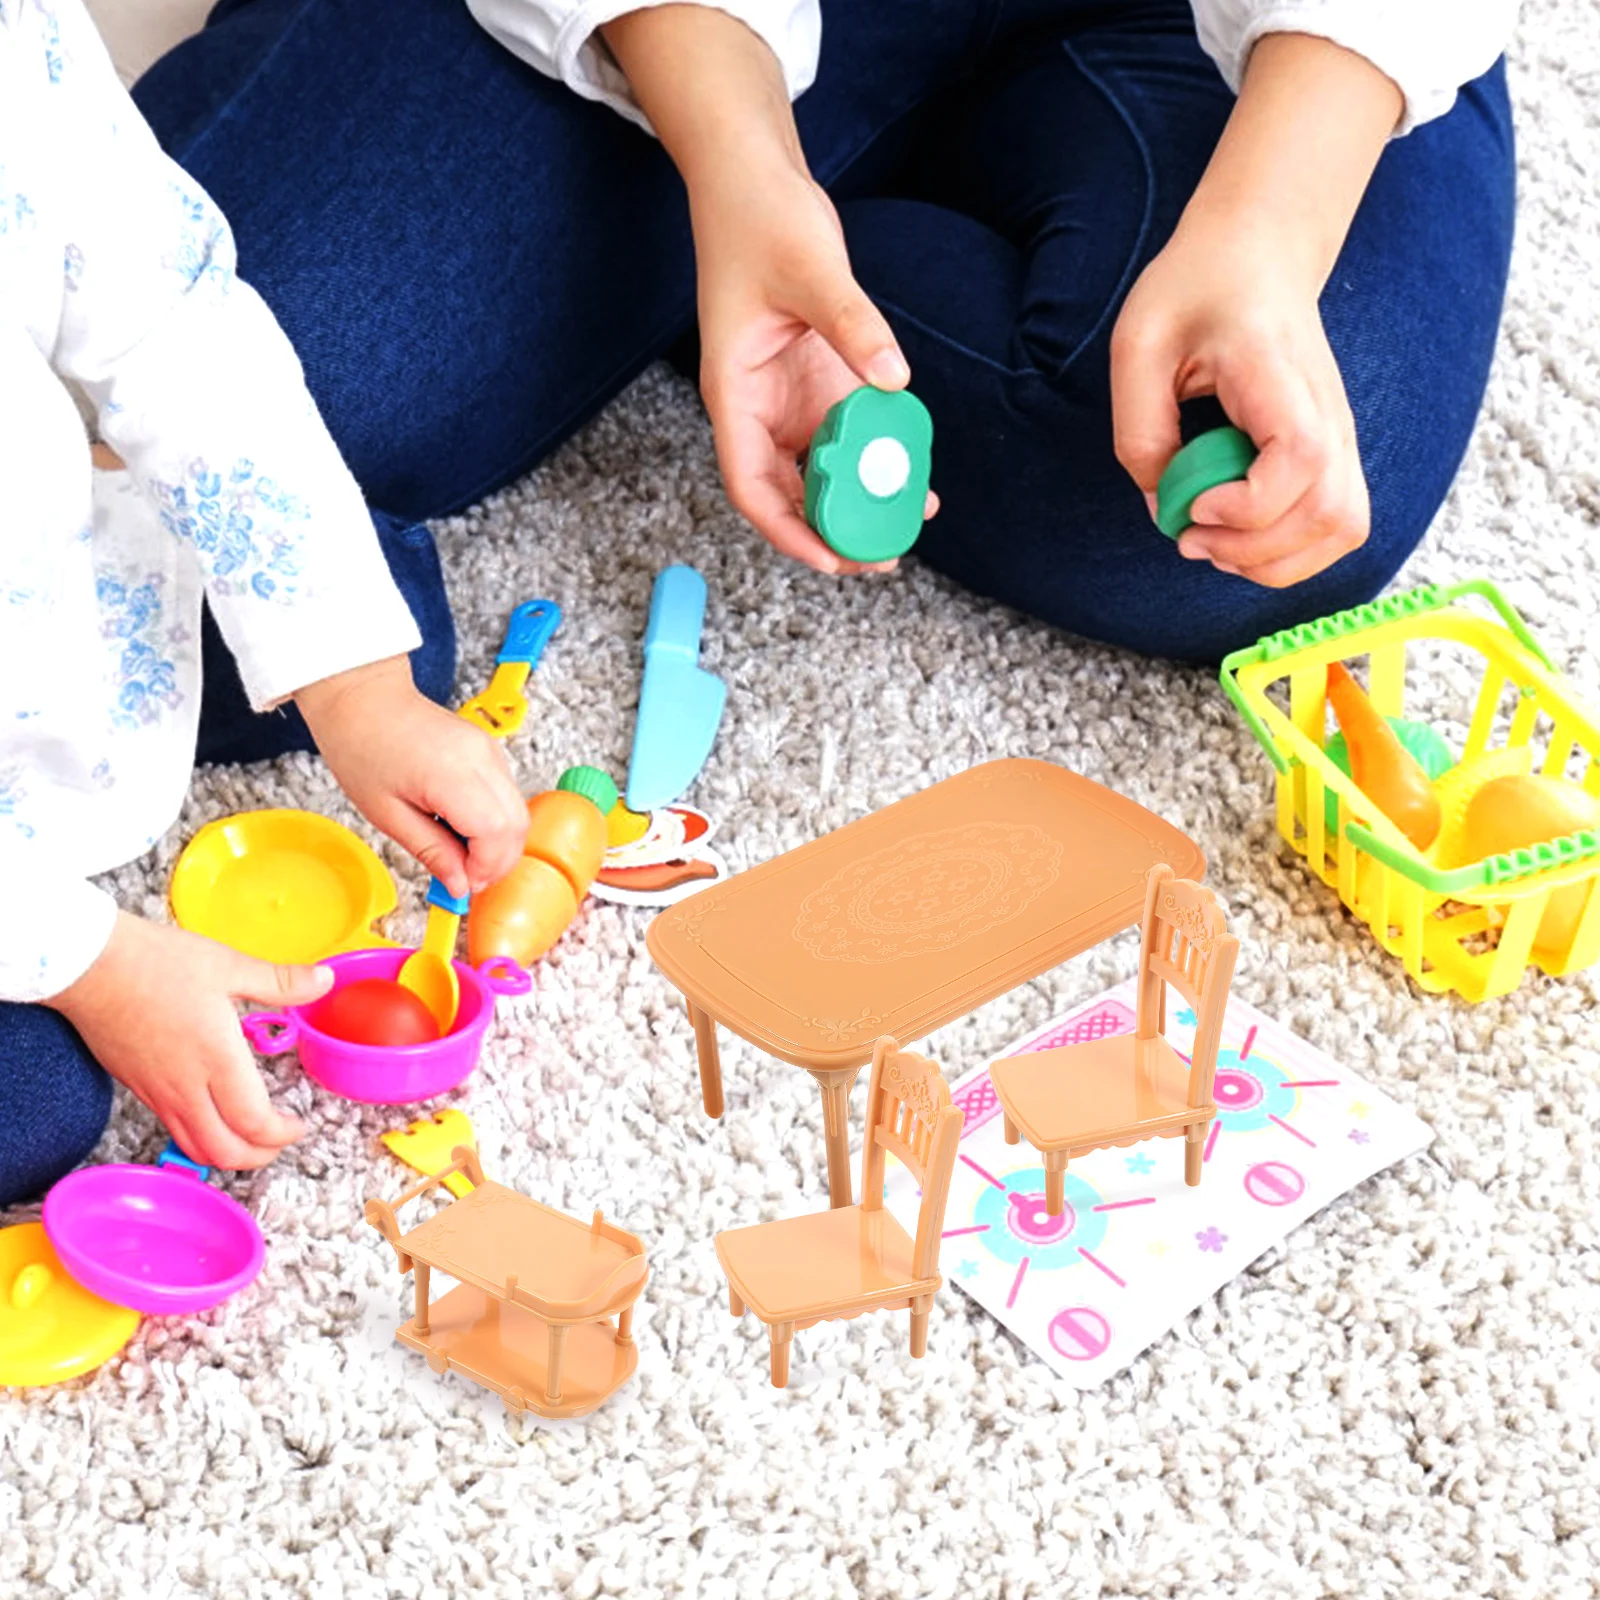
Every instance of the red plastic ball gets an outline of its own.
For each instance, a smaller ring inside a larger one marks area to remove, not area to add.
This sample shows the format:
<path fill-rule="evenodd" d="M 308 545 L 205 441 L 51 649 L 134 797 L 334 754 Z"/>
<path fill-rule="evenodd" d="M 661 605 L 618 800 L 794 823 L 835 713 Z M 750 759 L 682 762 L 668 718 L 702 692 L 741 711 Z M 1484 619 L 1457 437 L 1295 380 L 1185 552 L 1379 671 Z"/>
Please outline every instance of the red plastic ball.
<path fill-rule="evenodd" d="M 441 1034 L 436 1020 L 419 996 L 392 979 L 368 978 L 338 988 L 318 1003 L 310 1019 L 318 1030 L 346 1042 L 386 1047 L 404 1046 L 437 1040 Z"/>

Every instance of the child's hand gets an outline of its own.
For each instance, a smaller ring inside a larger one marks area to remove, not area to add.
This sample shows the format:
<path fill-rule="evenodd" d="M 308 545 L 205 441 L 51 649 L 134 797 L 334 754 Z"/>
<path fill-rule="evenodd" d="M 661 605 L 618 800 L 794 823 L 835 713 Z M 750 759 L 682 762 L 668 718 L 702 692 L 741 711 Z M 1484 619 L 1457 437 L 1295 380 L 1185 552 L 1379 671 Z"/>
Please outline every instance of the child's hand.
<path fill-rule="evenodd" d="M 886 321 L 854 280 L 837 216 L 824 191 L 786 159 L 763 174 L 741 163 L 718 169 L 691 190 L 698 264 L 703 394 L 714 429 L 718 457 L 730 501 L 775 548 L 823 572 L 839 573 L 865 570 L 832 551 L 805 522 L 803 479 L 796 463 L 831 405 L 866 382 L 890 391 L 904 388 L 910 371 Z"/>
<path fill-rule="evenodd" d="M 454 896 L 477 893 L 506 875 L 521 857 L 529 819 L 503 753 L 483 731 L 426 699 L 415 689 L 405 657 L 397 657 L 322 680 L 297 692 L 295 698 L 332 773 L 360 811 L 373 825 L 408 849 Z M 469 842 L 466 850 L 436 818 L 441 818 Z"/>
<path fill-rule="evenodd" d="M 1187 218 L 1165 250 L 1147 267 L 1124 306 L 1112 340 L 1112 393 L 1117 456 L 1146 494 L 1152 496 L 1162 472 L 1180 445 L 1178 402 L 1210 392 L 1261 451 L 1245 481 L 1218 486 L 1196 500 L 1193 525 L 1179 540 L 1180 553 L 1270 588 L 1288 587 L 1322 571 L 1367 540 L 1369 505 L 1350 406 L 1318 313 L 1316 284 L 1303 282 L 1274 250 L 1275 241 L 1214 230 Z"/>
<path fill-rule="evenodd" d="M 273 1109 L 232 1003 L 239 998 L 280 1006 L 310 1003 L 328 990 L 334 975 L 326 968 L 273 966 L 181 929 L 153 924 L 123 912 L 102 955 L 78 981 L 48 1003 L 69 1019 L 99 1062 L 157 1116 L 192 1160 L 233 1170 L 262 1167 L 305 1131 L 302 1123 Z"/>

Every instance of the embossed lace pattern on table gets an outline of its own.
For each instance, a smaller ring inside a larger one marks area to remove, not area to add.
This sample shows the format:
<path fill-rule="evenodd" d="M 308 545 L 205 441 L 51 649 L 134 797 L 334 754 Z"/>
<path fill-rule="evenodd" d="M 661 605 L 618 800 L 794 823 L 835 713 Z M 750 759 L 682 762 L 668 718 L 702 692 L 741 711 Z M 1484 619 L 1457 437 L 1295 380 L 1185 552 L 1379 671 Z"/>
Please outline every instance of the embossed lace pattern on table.
<path fill-rule="evenodd" d="M 1013 919 L 1058 880 L 1063 854 L 1062 843 L 1034 824 L 988 822 L 943 829 L 913 836 L 850 864 L 804 899 L 792 936 L 814 959 L 867 964 L 889 963 L 950 950 Z"/>

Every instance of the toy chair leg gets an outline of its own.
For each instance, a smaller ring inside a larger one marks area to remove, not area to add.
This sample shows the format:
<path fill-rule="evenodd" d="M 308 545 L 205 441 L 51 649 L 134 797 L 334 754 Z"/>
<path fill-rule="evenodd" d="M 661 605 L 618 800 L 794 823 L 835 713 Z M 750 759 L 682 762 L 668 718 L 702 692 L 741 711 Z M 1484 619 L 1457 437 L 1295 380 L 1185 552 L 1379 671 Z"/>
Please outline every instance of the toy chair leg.
<path fill-rule="evenodd" d="M 793 1322 L 770 1324 L 769 1331 L 771 1346 L 771 1382 L 774 1387 L 786 1388 L 788 1380 L 790 1351 L 794 1328 Z"/>
<path fill-rule="evenodd" d="M 560 1384 L 565 1342 L 568 1329 L 565 1325 L 551 1325 L 549 1329 L 546 1389 L 546 1398 L 552 1402 L 560 1400 Z"/>
<path fill-rule="evenodd" d="M 1064 1177 L 1068 1162 L 1068 1151 L 1050 1151 L 1044 1153 L 1046 1180 L 1046 1212 L 1051 1217 L 1061 1216 L 1064 1208 Z"/>
<path fill-rule="evenodd" d="M 414 1265 L 415 1309 L 415 1331 L 421 1337 L 427 1337 L 430 1331 L 429 1312 L 430 1268 L 428 1264 L 419 1262 Z"/>
<path fill-rule="evenodd" d="M 1201 1181 L 1205 1136 L 1208 1124 L 1198 1124 L 1188 1129 L 1185 1150 L 1185 1181 L 1190 1186 L 1198 1186 Z"/>
<path fill-rule="evenodd" d="M 1003 1113 L 1005 1142 L 1014 1145 L 1020 1143 L 1020 1130 L 1008 1114 Z"/>
<path fill-rule="evenodd" d="M 728 1293 L 730 1313 L 736 1318 L 741 1317 L 745 1314 L 746 1307 L 744 1301 L 730 1282 Z"/>
<path fill-rule="evenodd" d="M 718 1120 L 723 1115 L 724 1106 L 720 1059 L 715 1020 L 704 1010 L 690 1003 L 687 1007 L 688 1015 L 695 1032 L 704 1109 L 708 1116 Z"/>
<path fill-rule="evenodd" d="M 912 1301 L 910 1321 L 910 1352 L 913 1358 L 923 1358 L 926 1352 L 929 1320 L 932 1304 L 932 1296 L 924 1296 Z"/>
<path fill-rule="evenodd" d="M 615 1342 L 620 1345 L 632 1344 L 631 1327 L 634 1307 L 630 1305 L 620 1313 L 615 1338 Z"/>

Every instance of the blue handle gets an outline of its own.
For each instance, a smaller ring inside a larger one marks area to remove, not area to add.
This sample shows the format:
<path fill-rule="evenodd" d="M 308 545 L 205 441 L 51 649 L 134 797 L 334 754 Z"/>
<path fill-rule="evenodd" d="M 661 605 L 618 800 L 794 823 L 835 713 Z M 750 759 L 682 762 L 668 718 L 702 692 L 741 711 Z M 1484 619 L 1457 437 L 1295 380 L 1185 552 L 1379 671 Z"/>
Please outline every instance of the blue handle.
<path fill-rule="evenodd" d="M 447 911 L 459 917 L 467 915 L 470 901 L 468 896 L 456 897 L 451 895 L 441 880 L 432 877 L 426 900 L 427 904 Z M 450 833 L 464 849 L 470 848 L 468 840 L 440 816 L 434 819 Z"/>
<path fill-rule="evenodd" d="M 169 1139 L 168 1144 L 158 1157 L 155 1164 L 160 1169 L 174 1167 L 188 1172 L 202 1181 L 209 1179 L 212 1169 L 208 1166 L 199 1164 L 185 1155 L 174 1140 Z"/>
<path fill-rule="evenodd" d="M 534 599 L 516 607 L 511 616 L 501 651 L 496 659 L 496 664 L 517 663 L 537 664 L 547 643 L 560 624 L 562 614 L 559 605 L 547 599 Z"/>
<path fill-rule="evenodd" d="M 440 880 L 433 878 L 430 883 L 430 887 L 426 899 L 426 904 L 449 912 L 459 917 L 467 915 L 470 903 L 470 896 L 454 897 Z"/>
<path fill-rule="evenodd" d="M 653 649 L 664 649 L 683 656 L 692 663 L 697 662 L 707 595 L 706 582 L 695 569 L 680 564 L 664 568 L 655 583 L 644 643 L 646 654 Z"/>

